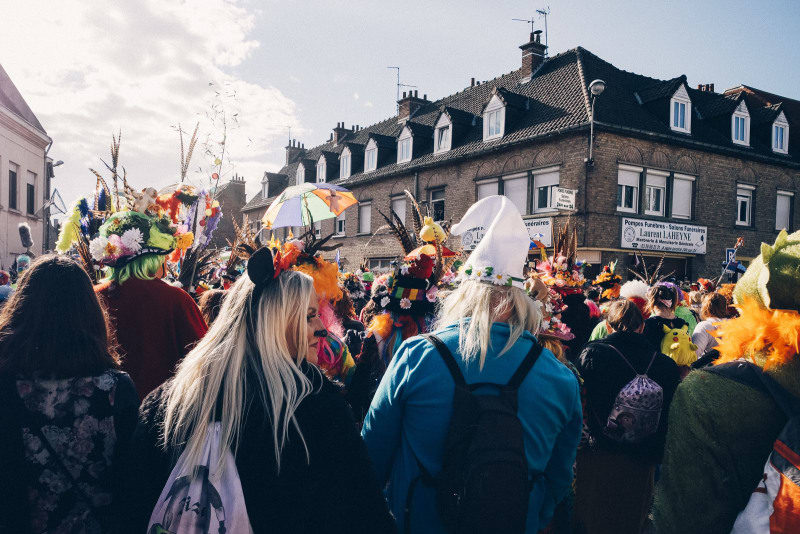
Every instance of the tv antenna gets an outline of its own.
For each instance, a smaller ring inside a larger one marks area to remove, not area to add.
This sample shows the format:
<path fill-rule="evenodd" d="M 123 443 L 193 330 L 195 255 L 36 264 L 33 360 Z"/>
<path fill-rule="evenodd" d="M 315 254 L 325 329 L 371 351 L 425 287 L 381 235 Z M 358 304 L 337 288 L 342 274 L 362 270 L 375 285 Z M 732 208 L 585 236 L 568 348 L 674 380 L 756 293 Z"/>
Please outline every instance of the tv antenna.
<path fill-rule="evenodd" d="M 410 88 L 415 88 L 418 86 L 401 83 L 400 78 L 400 67 L 394 66 L 390 66 L 386 69 L 392 69 L 396 70 L 397 79 L 396 84 L 396 92 L 397 112 L 399 112 L 399 107 L 400 93 L 401 87 Z"/>
<path fill-rule="evenodd" d="M 538 18 L 544 18 L 544 22 L 545 46 L 548 47 L 548 39 L 547 22 L 547 18 L 550 13 L 549 5 L 546 9 L 537 9 L 536 12 L 540 17 Z M 512 18 L 513 21 L 519 21 L 527 23 L 531 25 L 531 33 L 535 32 L 534 31 L 537 20 L 535 16 L 533 16 L 529 19 Z M 547 48 L 545 51 L 545 56 L 547 56 Z"/>

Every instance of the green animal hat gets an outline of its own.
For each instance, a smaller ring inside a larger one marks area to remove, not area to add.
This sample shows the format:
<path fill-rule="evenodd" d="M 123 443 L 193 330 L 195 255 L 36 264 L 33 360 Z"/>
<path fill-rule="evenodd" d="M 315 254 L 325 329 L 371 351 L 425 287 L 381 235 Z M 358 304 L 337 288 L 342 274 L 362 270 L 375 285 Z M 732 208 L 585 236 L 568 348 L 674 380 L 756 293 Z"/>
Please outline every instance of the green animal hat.
<path fill-rule="evenodd" d="M 800 231 L 789 234 L 782 229 L 773 245 L 761 243 L 761 253 L 751 264 L 743 276 L 736 285 L 733 292 L 734 302 L 739 303 L 746 297 L 753 298 L 766 308 L 780 310 L 789 310 L 800 311 Z"/>

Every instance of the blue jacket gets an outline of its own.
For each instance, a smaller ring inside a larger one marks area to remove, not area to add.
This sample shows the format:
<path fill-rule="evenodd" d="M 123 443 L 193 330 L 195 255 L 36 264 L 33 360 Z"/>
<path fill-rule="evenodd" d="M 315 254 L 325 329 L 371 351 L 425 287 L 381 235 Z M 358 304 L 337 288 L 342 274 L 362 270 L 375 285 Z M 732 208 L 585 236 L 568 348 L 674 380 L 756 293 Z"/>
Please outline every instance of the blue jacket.
<path fill-rule="evenodd" d="M 419 473 L 417 459 L 433 475 L 440 473 L 445 438 L 452 413 L 454 383 L 444 363 L 431 343 L 420 337 L 413 337 L 403 343 L 389 365 L 371 405 L 362 430 L 362 435 L 381 482 L 388 482 L 387 497 L 401 533 L 404 527 L 404 510 L 409 484 Z M 545 349 L 519 389 L 519 416 L 525 432 L 525 448 L 531 475 L 542 473 L 531 492 L 526 532 L 535 534 L 548 523 L 558 502 L 566 496 L 573 480 L 573 466 L 582 426 L 582 413 L 578 382 L 572 372 Z M 484 382 L 507 383 L 530 349 L 535 336 L 526 331 L 509 351 L 498 357 L 508 338 L 510 329 L 504 322 L 492 325 L 491 345 L 482 372 L 477 358 L 467 363 L 458 357 L 458 327 L 452 325 L 434 333 L 447 345 L 456 358 L 467 383 Z M 418 483 L 411 509 L 412 532 L 445 533 L 436 510 L 434 489 Z"/>

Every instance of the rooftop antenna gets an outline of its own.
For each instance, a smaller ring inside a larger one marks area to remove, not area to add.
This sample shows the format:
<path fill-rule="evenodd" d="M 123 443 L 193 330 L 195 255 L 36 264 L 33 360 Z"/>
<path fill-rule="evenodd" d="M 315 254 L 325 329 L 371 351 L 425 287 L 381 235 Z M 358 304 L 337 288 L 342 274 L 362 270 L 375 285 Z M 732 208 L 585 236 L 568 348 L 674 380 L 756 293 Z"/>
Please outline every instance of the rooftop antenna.
<path fill-rule="evenodd" d="M 288 131 L 288 137 L 289 143 L 290 145 L 292 140 L 291 133 L 291 125 L 287 125 Z"/>
<path fill-rule="evenodd" d="M 404 84 L 400 82 L 400 68 L 396 66 L 390 66 L 386 69 L 395 69 L 397 77 L 396 88 L 396 101 L 397 103 L 396 110 L 399 114 L 399 109 L 400 91 L 401 87 L 412 88 L 417 88 L 413 85 Z"/>
<path fill-rule="evenodd" d="M 547 47 L 545 50 L 545 57 L 547 57 L 549 48 L 548 39 L 547 22 L 547 18 L 550 13 L 550 7 L 548 6 L 544 9 L 537 9 L 536 11 L 540 16 L 544 18 L 545 32 L 545 46 Z"/>

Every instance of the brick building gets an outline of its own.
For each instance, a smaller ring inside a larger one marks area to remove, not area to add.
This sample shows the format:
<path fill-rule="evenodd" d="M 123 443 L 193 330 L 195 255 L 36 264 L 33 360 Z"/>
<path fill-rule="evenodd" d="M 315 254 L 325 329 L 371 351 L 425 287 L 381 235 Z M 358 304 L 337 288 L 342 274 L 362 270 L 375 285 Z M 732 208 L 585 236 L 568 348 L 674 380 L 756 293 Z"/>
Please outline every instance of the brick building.
<path fill-rule="evenodd" d="M 719 95 L 710 83 L 691 88 L 684 75 L 665 81 L 624 71 L 579 47 L 545 59 L 545 47 L 534 33 L 522 47 L 522 67 L 487 82 L 476 82 L 457 93 L 433 102 L 415 92 L 402 95 L 397 116 L 371 126 L 347 128 L 339 122 L 327 143 L 308 149 L 292 140 L 286 148 L 286 163 L 277 173 L 265 173 L 262 190 L 243 209 L 251 221 L 260 219 L 272 199 L 288 185 L 310 181 L 334 182 L 352 190 L 360 202 L 338 219 L 320 222 L 321 236 L 335 231 L 346 268 L 354 268 L 365 258 L 374 267 L 384 267 L 402 251 L 390 235 L 372 235 L 384 222 L 379 213 L 394 210 L 411 224 L 403 192 L 407 188 L 440 219 L 458 221 L 469 206 L 483 196 L 500 193 L 509 196 L 524 214 L 531 236 L 537 234 L 547 245 L 560 224 L 571 216 L 578 228 L 579 256 L 597 266 L 618 258 L 623 266 L 633 266 L 636 252 L 648 262 L 666 255 L 666 269 L 687 277 L 719 274 L 725 251 L 742 235 L 745 244 L 738 257 L 745 260 L 758 254 L 760 241 L 772 241 L 780 228 L 794 229 L 797 181 L 800 176 L 800 134 L 790 135 L 800 117 L 799 102 L 742 85 Z M 555 209 L 558 187 L 577 190 L 573 211 Z M 474 246 L 479 230 L 447 244 L 452 248 Z M 606 89 L 594 98 L 588 86 L 594 80 L 604 80 Z"/>
<path fill-rule="evenodd" d="M 235 236 L 235 230 L 233 224 L 233 219 L 241 216 L 241 211 L 246 202 L 246 188 L 245 179 L 237 174 L 228 182 L 220 186 L 214 194 L 214 197 L 220 204 L 223 215 L 212 237 L 211 247 L 225 247 L 229 241 L 233 243 Z"/>

